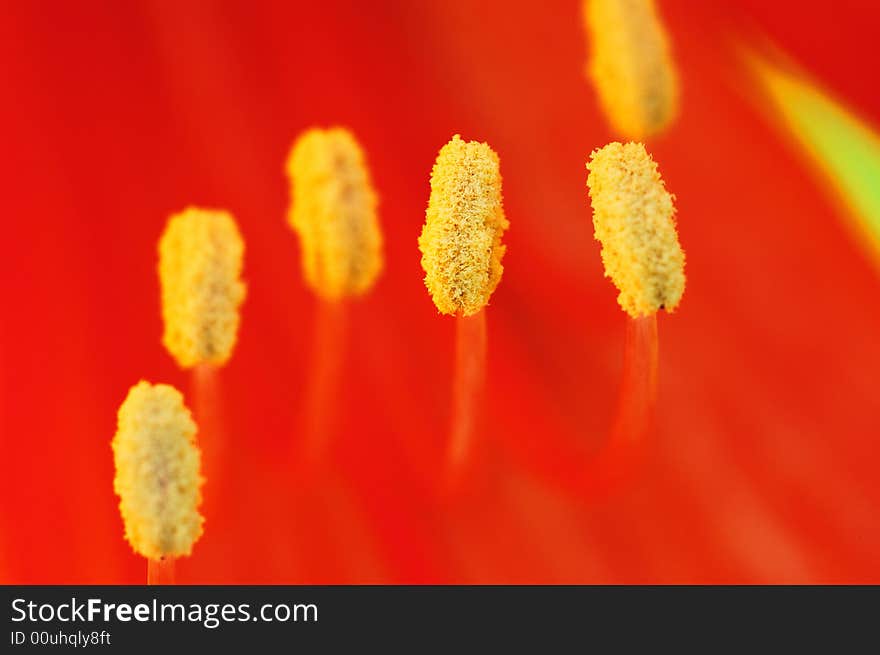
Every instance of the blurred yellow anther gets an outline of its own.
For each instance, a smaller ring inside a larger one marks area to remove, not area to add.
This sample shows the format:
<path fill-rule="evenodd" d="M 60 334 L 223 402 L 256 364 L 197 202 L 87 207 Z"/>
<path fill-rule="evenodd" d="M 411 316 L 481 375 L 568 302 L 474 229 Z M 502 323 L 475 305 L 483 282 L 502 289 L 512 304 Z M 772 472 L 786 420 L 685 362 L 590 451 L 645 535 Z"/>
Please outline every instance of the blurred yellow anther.
<path fill-rule="evenodd" d="M 112 443 L 116 473 L 113 488 L 119 497 L 126 538 L 136 552 L 151 560 L 188 555 L 202 533 L 203 519 L 197 509 L 201 499 L 200 451 L 194 442 L 196 427 L 180 393 L 171 386 L 141 381 L 130 390 L 118 413 L 118 428 Z"/>
<path fill-rule="evenodd" d="M 328 129 L 310 129 L 300 136 L 293 146 L 287 161 L 287 171 L 292 187 L 292 201 L 288 221 L 301 240 L 304 275 L 309 286 L 322 298 L 332 300 L 364 294 L 372 287 L 383 267 L 383 241 L 376 210 L 378 199 L 373 187 L 364 154 L 353 134 L 344 128 L 335 127 Z"/>
<path fill-rule="evenodd" d="M 602 244 L 601 254 L 606 276 L 610 277 L 620 292 L 618 302 L 625 311 L 633 317 L 650 315 L 660 309 L 672 312 L 680 301 L 685 285 L 684 254 L 679 244 L 674 217 L 673 196 L 666 191 L 655 162 L 640 143 L 621 144 L 615 142 L 593 152 L 587 167 L 589 173 L 587 182 L 592 203 L 595 236 Z"/>
<path fill-rule="evenodd" d="M 602 107 L 613 128 L 629 139 L 640 139 L 659 133 L 673 120 L 677 112 L 678 98 L 678 79 L 674 64 L 669 52 L 668 39 L 653 0 L 584 0 L 584 17 L 588 38 L 591 43 L 591 57 L 588 67 L 588 74 L 595 84 Z"/>
<path fill-rule="evenodd" d="M 159 243 L 159 269 L 164 327 L 163 344 L 181 367 L 188 368 L 203 363 L 221 365 L 229 359 L 236 341 L 239 322 L 239 307 L 247 292 L 241 278 L 244 243 L 232 216 L 224 211 L 189 208 L 170 218 Z"/>
<path fill-rule="evenodd" d="M 457 135 L 439 151 L 431 176 L 431 190 L 425 224 L 419 240 L 426 285 L 439 311 L 445 314 L 473 315 L 484 307 L 501 279 L 503 268 L 501 262 L 505 249 L 500 239 L 509 225 L 503 210 L 498 156 L 486 143 L 466 142 Z"/>

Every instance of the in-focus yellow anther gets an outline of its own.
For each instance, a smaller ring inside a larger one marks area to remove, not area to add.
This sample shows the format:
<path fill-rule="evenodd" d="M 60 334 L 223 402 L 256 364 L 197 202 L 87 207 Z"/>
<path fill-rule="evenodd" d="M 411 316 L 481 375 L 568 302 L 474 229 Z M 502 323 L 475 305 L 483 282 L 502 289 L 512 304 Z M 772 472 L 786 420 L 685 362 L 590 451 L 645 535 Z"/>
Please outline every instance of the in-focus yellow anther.
<path fill-rule="evenodd" d="M 426 285 L 439 311 L 445 314 L 473 315 L 487 304 L 503 273 L 502 258 L 506 249 L 500 240 L 509 223 L 504 214 L 502 199 L 502 181 L 499 169 L 499 158 L 488 144 L 474 141 L 465 142 L 457 134 L 439 152 L 431 174 L 431 190 L 425 224 L 419 240 Z"/>
<path fill-rule="evenodd" d="M 153 385 L 143 380 L 131 388 L 118 413 L 118 428 L 112 443 L 115 466 L 114 490 L 119 497 L 126 538 L 137 553 L 154 560 L 169 556 L 174 557 L 189 555 L 194 544 L 202 534 L 203 518 L 197 509 L 201 501 L 200 451 L 195 442 L 196 427 L 179 391 L 165 384 Z"/>
<path fill-rule="evenodd" d="M 241 278 L 244 243 L 232 215 L 224 211 L 189 208 L 170 217 L 159 243 L 159 271 L 164 328 L 163 343 L 181 367 L 187 368 L 204 363 L 222 365 L 229 359 L 236 342 L 239 322 L 239 307 L 246 295 L 246 287 Z"/>
<path fill-rule="evenodd" d="M 584 0 L 584 18 L 591 51 L 588 73 L 596 87 L 601 105 L 612 127 L 628 139 L 641 139 L 661 132 L 676 116 L 678 105 L 678 79 L 674 63 L 670 54 L 667 36 L 653 0 Z"/>
<path fill-rule="evenodd" d="M 593 152 L 587 167 L 589 173 L 587 182 L 592 203 L 595 238 L 602 243 L 601 254 L 606 276 L 610 277 L 620 292 L 618 301 L 622 308 L 633 317 L 649 315 L 662 308 L 671 313 L 679 303 L 685 287 L 684 254 L 679 244 L 674 215 L 673 196 L 667 192 L 655 163 L 640 142 L 623 144 L 615 142 Z"/>
<path fill-rule="evenodd" d="M 328 129 L 310 129 L 300 136 L 293 146 L 287 161 L 287 172 L 290 179 L 292 202 L 288 216 L 290 225 L 300 237 L 304 275 L 309 286 L 322 298 L 332 300 L 365 294 L 373 285 L 383 268 L 383 241 L 376 210 L 378 199 L 373 187 L 364 154 L 352 133 L 344 128 L 335 127 Z"/>

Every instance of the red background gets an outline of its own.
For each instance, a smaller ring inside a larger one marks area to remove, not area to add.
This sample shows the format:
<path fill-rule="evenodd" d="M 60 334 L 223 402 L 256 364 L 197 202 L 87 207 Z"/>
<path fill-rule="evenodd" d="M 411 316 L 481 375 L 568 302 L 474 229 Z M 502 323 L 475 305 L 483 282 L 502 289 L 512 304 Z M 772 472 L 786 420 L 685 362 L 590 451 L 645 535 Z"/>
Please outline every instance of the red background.
<path fill-rule="evenodd" d="M 586 48 L 577 2 L 316 2 L 6 2 L 0 8 L 2 251 L 0 255 L 0 581 L 10 583 L 141 583 L 145 564 L 123 541 L 109 446 L 118 405 L 138 378 L 189 386 L 161 345 L 155 245 L 168 215 L 192 203 L 232 210 L 247 242 L 245 274 L 249 287 L 237 351 L 220 375 L 227 431 L 236 446 L 227 463 L 222 510 L 209 515 L 204 537 L 177 570 L 181 582 L 880 582 L 877 457 L 880 308 L 877 269 L 846 231 L 836 202 L 757 106 L 732 45 L 768 36 L 869 121 L 880 121 L 875 65 L 880 8 L 869 2 L 663 1 L 682 81 L 682 114 L 670 133 L 648 145 L 677 201 L 681 241 L 688 256 L 688 285 L 679 313 L 660 317 L 660 402 L 644 477 L 614 497 L 590 498 L 577 489 L 582 465 L 611 423 L 625 326 L 593 239 L 583 166 L 591 150 L 613 139 L 583 74 Z M 438 316 L 423 286 L 416 241 L 428 196 L 428 175 L 437 151 L 454 133 L 489 142 L 500 154 L 509 231 L 505 274 L 489 309 L 489 380 L 482 484 L 460 507 L 437 507 L 425 482 L 446 438 L 454 322 Z M 348 125 L 364 144 L 380 196 L 388 265 L 374 293 L 353 307 L 331 464 L 317 483 L 303 482 L 289 463 L 303 409 L 316 305 L 300 276 L 298 244 L 284 221 L 288 195 L 282 164 L 293 137 L 308 126 Z"/>

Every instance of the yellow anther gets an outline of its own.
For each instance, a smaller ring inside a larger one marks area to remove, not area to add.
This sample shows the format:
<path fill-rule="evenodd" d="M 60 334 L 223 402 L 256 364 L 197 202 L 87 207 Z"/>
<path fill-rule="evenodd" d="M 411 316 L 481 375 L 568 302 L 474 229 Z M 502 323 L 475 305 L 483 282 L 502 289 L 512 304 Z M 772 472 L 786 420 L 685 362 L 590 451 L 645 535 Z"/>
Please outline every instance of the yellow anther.
<path fill-rule="evenodd" d="M 627 139 L 642 139 L 660 132 L 671 123 L 677 113 L 678 99 L 678 79 L 674 63 L 670 54 L 667 36 L 653 0 L 584 0 L 584 18 L 591 51 L 588 73 L 596 87 L 601 105 L 612 127 Z"/>
<path fill-rule="evenodd" d="M 194 544 L 202 534 L 203 519 L 197 509 L 201 501 L 200 451 L 194 442 L 196 427 L 180 393 L 171 386 L 141 381 L 130 390 L 118 413 L 118 428 L 112 443 L 116 473 L 113 488 L 120 499 L 119 505 L 125 528 L 125 537 L 136 552 L 150 559 L 189 555 Z"/>
<path fill-rule="evenodd" d="M 320 297 L 331 300 L 364 294 L 373 286 L 383 267 L 383 241 L 376 210 L 378 199 L 373 187 L 363 151 L 352 134 L 346 129 L 337 127 L 328 129 L 310 129 L 297 139 L 287 161 L 287 171 L 292 187 L 292 201 L 288 220 L 300 239 L 305 280 Z"/>
<path fill-rule="evenodd" d="M 651 314 L 662 308 L 671 313 L 679 303 L 685 287 L 684 254 L 679 244 L 674 217 L 673 196 L 667 192 L 654 162 L 641 143 L 620 144 L 615 142 L 593 152 L 587 167 L 589 173 L 587 182 L 592 203 L 595 236 L 602 244 L 601 254 L 606 276 L 610 277 L 620 292 L 618 302 L 625 311 L 633 317 Z"/>
<path fill-rule="evenodd" d="M 220 365 L 228 360 L 236 343 L 239 320 L 239 307 L 247 292 L 241 278 L 244 243 L 232 216 L 224 211 L 189 208 L 170 218 L 159 244 L 159 269 L 164 327 L 163 344 L 181 367 L 187 368 L 204 363 Z"/>
<path fill-rule="evenodd" d="M 425 224 L 419 240 L 426 285 L 439 311 L 445 314 L 473 315 L 487 304 L 503 273 L 502 258 L 506 249 L 501 241 L 503 233 L 509 226 L 503 210 L 498 155 L 485 143 L 463 141 L 458 134 L 439 151 L 431 176 L 431 190 Z"/>

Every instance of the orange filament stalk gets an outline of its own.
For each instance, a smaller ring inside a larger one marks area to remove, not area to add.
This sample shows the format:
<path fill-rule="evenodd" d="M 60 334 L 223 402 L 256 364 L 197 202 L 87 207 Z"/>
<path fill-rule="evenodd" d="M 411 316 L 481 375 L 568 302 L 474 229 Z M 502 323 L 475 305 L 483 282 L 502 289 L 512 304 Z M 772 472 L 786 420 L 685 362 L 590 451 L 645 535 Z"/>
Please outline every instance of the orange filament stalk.
<path fill-rule="evenodd" d="M 373 288 L 384 267 L 383 238 L 377 214 L 378 196 L 374 188 L 364 152 L 354 135 L 346 128 L 334 127 L 328 129 L 312 128 L 300 135 L 290 150 L 286 166 L 291 185 L 291 203 L 288 213 L 289 223 L 300 239 L 304 279 L 318 298 L 312 366 L 306 400 L 303 448 L 307 461 L 314 462 L 321 458 L 333 429 L 334 409 L 344 351 L 347 319 L 347 299 L 365 295 Z"/>
<path fill-rule="evenodd" d="M 453 406 L 448 455 L 449 474 L 454 481 L 459 477 L 473 445 L 473 440 L 480 417 L 479 409 L 482 405 L 486 370 L 487 333 L 485 311 L 481 311 L 468 317 L 460 313 L 456 317 L 456 343 L 455 368 L 453 382 Z"/>
<path fill-rule="evenodd" d="M 658 365 L 658 338 L 656 313 L 645 317 L 631 318 L 627 320 L 624 354 L 623 376 L 620 388 L 617 416 L 612 428 L 610 441 L 612 445 L 638 441 L 640 436 L 645 433 L 650 424 L 655 404 L 656 396 Z"/>
<path fill-rule="evenodd" d="M 150 559 L 147 560 L 147 585 L 175 585 L 175 560 L 171 557 L 166 557 L 158 560 Z"/>
<path fill-rule="evenodd" d="M 334 431 L 335 408 L 339 406 L 336 398 L 345 352 L 347 328 L 347 303 L 341 300 L 336 301 L 319 299 L 314 333 L 311 369 L 307 391 L 303 449 L 307 462 L 314 463 L 322 460 L 330 438 Z"/>
<path fill-rule="evenodd" d="M 225 482 L 225 476 L 222 471 L 227 443 L 223 414 L 219 370 L 218 366 L 208 363 L 200 363 L 191 368 L 190 375 L 190 389 L 192 396 L 194 418 L 199 428 L 199 445 L 202 451 L 206 479 L 224 481 L 219 484 L 209 486 L 205 494 L 205 513 L 210 516 L 218 503 L 217 498 L 228 486 Z"/>
<path fill-rule="evenodd" d="M 217 371 L 217 367 L 211 364 L 203 363 L 193 367 L 191 371 L 191 387 L 193 395 L 194 412 L 198 420 L 201 435 L 209 434 L 214 435 L 215 429 L 222 425 L 220 414 L 221 407 Z M 213 442 L 217 441 L 216 437 L 209 437 Z"/>
<path fill-rule="evenodd" d="M 612 491 L 635 474 L 644 450 L 644 438 L 651 426 L 655 409 L 658 368 L 658 342 L 656 313 L 647 316 L 627 319 L 622 380 L 620 385 L 616 413 L 608 439 L 595 459 L 589 463 L 585 478 L 587 490 L 592 493 Z"/>

